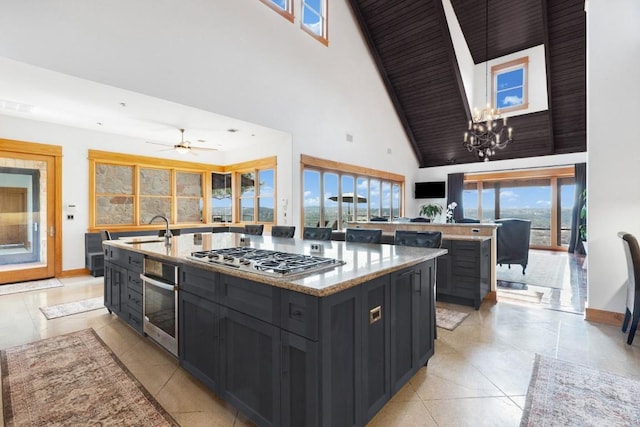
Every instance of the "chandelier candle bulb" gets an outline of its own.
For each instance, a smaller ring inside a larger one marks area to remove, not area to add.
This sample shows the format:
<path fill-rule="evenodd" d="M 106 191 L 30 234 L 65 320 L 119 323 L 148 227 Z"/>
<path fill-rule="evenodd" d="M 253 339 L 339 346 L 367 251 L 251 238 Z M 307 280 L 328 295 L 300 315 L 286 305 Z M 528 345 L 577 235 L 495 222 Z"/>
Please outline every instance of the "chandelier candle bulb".
<path fill-rule="evenodd" d="M 468 132 L 465 132 L 464 135 L 464 142 L 467 142 L 468 138 Z"/>

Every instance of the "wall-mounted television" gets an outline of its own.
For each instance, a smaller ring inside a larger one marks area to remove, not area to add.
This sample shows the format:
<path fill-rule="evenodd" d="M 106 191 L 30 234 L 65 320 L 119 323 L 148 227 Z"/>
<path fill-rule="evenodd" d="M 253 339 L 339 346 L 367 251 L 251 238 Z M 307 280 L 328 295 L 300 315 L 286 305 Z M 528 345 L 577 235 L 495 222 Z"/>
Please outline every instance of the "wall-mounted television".
<path fill-rule="evenodd" d="M 416 182 L 414 195 L 415 199 L 441 198 L 445 198 L 445 181 L 435 181 L 433 182 Z"/>

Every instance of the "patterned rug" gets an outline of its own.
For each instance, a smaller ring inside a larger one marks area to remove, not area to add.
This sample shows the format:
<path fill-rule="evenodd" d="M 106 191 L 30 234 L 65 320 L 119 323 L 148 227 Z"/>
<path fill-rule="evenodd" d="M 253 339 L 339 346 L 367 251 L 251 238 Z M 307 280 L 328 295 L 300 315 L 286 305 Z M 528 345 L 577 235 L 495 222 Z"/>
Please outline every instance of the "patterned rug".
<path fill-rule="evenodd" d="M 5 426 L 100 425 L 157 426 L 178 426 L 173 419 L 130 373 L 92 329 L 87 329 L 75 333 L 54 337 L 0 351 L 0 358 L 2 373 L 2 391 Z"/>
<path fill-rule="evenodd" d="M 640 405 L 637 404 L 640 391 L 640 382 L 566 362 L 536 355 L 532 376 L 520 426 L 640 426 Z"/>
<path fill-rule="evenodd" d="M 94 310 L 104 308 L 104 297 L 97 297 L 94 298 L 46 307 L 41 307 L 39 308 L 44 315 L 48 320 L 75 314 Z"/>
<path fill-rule="evenodd" d="M 53 278 L 48 279 L 33 281 L 17 283 L 12 284 L 0 285 L 0 295 L 4 295 L 35 290 L 57 287 L 62 287 L 63 285 L 57 278 Z"/>
<path fill-rule="evenodd" d="M 449 330 L 453 330 L 463 322 L 469 315 L 469 313 L 460 312 L 441 307 L 436 307 L 436 325 L 441 328 Z"/>

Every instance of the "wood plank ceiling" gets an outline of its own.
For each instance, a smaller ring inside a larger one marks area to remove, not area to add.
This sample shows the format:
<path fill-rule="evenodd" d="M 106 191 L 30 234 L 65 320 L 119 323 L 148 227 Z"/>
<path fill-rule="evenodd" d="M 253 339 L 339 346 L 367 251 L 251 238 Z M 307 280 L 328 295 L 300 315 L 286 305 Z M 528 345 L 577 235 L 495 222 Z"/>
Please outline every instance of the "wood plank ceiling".
<path fill-rule="evenodd" d="M 427 167 L 476 162 L 477 158 L 462 146 L 462 137 L 470 112 L 441 0 L 349 0 L 354 13 L 421 167 Z M 509 120 L 514 130 L 514 142 L 492 158 L 497 160 L 586 151 L 586 18 L 584 12 L 584 0 L 488 0 L 488 4 L 483 0 L 451 0 L 475 64 L 540 45 L 545 45 L 549 110 L 516 116 Z M 485 21 L 488 6 L 489 32 Z"/>

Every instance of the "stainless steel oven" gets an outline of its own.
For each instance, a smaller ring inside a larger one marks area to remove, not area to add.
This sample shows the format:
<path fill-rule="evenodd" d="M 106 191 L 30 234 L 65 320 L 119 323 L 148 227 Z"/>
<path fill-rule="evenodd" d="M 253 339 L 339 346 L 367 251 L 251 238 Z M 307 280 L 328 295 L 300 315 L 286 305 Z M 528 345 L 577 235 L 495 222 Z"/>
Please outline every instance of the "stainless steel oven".
<path fill-rule="evenodd" d="M 178 266 L 168 262 L 144 257 L 144 272 L 140 276 L 143 282 L 143 330 L 146 334 L 165 348 L 174 355 L 178 357 Z"/>

